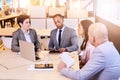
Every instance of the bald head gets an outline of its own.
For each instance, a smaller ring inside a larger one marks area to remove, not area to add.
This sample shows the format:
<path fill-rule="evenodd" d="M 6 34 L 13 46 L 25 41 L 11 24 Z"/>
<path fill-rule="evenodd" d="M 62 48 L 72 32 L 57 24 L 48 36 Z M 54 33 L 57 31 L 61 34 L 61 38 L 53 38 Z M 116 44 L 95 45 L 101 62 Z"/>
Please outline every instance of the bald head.
<path fill-rule="evenodd" d="M 106 41 L 107 39 L 108 41 L 108 33 L 107 29 L 105 25 L 101 23 L 95 23 L 91 25 L 90 26 L 88 32 L 90 42 L 92 42 L 92 44 L 97 45 L 98 45 Z"/>

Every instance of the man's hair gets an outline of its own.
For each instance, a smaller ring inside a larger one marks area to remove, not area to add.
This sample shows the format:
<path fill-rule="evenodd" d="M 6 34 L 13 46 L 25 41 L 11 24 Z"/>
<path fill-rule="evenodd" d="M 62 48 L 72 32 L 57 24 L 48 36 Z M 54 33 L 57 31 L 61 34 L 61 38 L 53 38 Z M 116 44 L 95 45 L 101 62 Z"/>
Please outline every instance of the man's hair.
<path fill-rule="evenodd" d="M 60 14 L 56 14 L 52 17 L 54 18 L 58 16 L 62 18 L 63 18 L 65 17 Z"/>
<path fill-rule="evenodd" d="M 30 21 L 30 16 L 25 14 L 22 14 L 18 16 L 17 19 L 17 23 L 21 28 L 20 23 L 22 23 L 23 25 L 24 20 L 29 19 Z M 31 21 L 30 22 L 31 24 Z"/>

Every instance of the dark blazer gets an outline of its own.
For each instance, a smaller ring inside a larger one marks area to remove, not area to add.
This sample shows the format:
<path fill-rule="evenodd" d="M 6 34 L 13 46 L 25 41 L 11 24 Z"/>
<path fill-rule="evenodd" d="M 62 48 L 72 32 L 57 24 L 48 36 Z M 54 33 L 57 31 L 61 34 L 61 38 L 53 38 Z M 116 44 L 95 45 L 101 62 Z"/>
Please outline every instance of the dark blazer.
<path fill-rule="evenodd" d="M 14 32 L 13 31 L 12 37 L 13 35 L 12 41 L 11 50 L 15 52 L 19 52 L 20 51 L 19 46 L 19 40 L 27 41 L 26 40 L 24 34 L 20 28 L 19 29 Z M 38 50 L 36 49 L 40 48 L 40 43 L 39 43 L 37 35 L 35 30 L 33 29 L 29 29 L 30 39 L 31 37 L 32 42 L 35 46 L 35 50 Z"/>
<path fill-rule="evenodd" d="M 74 51 L 78 50 L 78 46 L 79 48 L 78 43 L 78 38 L 75 30 L 71 28 L 67 27 L 65 27 L 62 35 L 60 47 L 56 39 L 57 29 L 57 28 L 51 31 L 49 44 L 49 48 L 50 50 L 54 48 L 56 48 L 57 51 L 59 48 L 65 48 L 69 51 Z"/>

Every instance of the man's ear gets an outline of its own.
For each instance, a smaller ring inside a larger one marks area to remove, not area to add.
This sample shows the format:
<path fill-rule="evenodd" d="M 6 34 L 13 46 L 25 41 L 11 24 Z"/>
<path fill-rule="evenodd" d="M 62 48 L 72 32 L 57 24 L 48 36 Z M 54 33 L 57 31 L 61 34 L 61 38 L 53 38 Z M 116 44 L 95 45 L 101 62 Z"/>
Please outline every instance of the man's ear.
<path fill-rule="evenodd" d="M 93 41 L 95 44 L 96 40 L 95 37 L 93 37 Z"/>
<path fill-rule="evenodd" d="M 21 27 L 22 25 L 22 23 L 18 23 L 20 24 Z"/>

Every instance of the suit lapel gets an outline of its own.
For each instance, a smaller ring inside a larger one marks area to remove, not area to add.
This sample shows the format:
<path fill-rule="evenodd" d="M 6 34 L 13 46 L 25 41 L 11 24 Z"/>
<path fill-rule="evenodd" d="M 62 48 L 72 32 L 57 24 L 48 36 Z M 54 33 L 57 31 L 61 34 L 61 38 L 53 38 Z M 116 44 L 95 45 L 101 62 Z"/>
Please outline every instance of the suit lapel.
<path fill-rule="evenodd" d="M 33 39 L 34 41 L 34 35 L 32 31 L 33 30 L 29 30 L 29 32 L 32 43 L 34 43 Z"/>
<path fill-rule="evenodd" d="M 20 38 L 25 41 L 26 41 L 24 34 L 20 28 Z"/>
<path fill-rule="evenodd" d="M 57 36 L 57 29 L 55 29 L 55 31 L 54 35 L 53 35 L 56 46 L 59 47 L 59 45 L 57 41 L 56 34 Z"/>
<path fill-rule="evenodd" d="M 65 27 L 62 34 L 61 42 L 60 46 L 62 46 L 64 44 L 64 40 L 66 36 L 66 27 Z"/>

